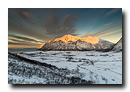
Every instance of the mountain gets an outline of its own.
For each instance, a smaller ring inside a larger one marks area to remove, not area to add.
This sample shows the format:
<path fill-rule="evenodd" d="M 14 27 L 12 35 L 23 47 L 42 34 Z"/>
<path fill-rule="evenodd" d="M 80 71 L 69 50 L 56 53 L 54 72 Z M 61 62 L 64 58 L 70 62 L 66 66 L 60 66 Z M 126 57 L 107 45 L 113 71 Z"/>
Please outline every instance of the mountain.
<path fill-rule="evenodd" d="M 36 48 L 40 48 L 44 45 L 40 45 Z"/>
<path fill-rule="evenodd" d="M 114 46 L 112 50 L 117 51 L 122 51 L 122 37 Z"/>
<path fill-rule="evenodd" d="M 48 43 L 52 41 L 60 41 L 60 40 L 66 43 L 66 42 L 71 41 L 75 41 L 79 40 L 88 42 L 89 43 L 95 44 L 98 43 L 99 39 L 100 38 L 94 37 L 92 37 L 90 36 L 82 38 L 74 36 L 67 34 L 69 35 L 64 35 L 63 37 L 55 39 L 53 39 L 45 43 Z"/>
<path fill-rule="evenodd" d="M 38 46 L 37 48 L 42 48 L 42 46 L 46 43 L 42 43 L 44 44 Z"/>
<path fill-rule="evenodd" d="M 48 51 L 52 50 L 53 51 L 81 51 L 92 50 L 103 51 L 107 51 L 111 49 L 112 49 L 112 48 L 114 44 L 115 43 L 112 43 L 108 41 L 100 39 L 97 37 L 92 37 L 90 36 L 82 38 L 70 35 L 66 35 L 60 38 L 54 39 L 53 39 L 45 43 L 40 50 Z"/>

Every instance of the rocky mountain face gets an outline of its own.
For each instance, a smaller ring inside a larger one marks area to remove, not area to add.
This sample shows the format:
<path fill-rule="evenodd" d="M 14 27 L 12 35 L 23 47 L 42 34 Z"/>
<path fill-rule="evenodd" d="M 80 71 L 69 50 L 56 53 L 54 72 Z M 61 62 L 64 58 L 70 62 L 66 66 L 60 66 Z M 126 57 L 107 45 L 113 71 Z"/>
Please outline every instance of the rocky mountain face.
<path fill-rule="evenodd" d="M 91 36 L 85 38 L 77 39 L 77 37 L 74 38 L 74 36 L 69 35 L 69 37 L 67 36 L 63 37 L 65 36 L 61 37 L 65 39 L 61 39 L 57 38 L 60 40 L 53 39 L 55 40 L 48 41 L 48 42 L 44 44 L 42 48 L 40 48 L 40 50 L 49 51 L 85 51 L 90 50 L 103 51 L 107 51 L 111 49 L 112 49 L 113 45 L 115 44 L 108 41 L 103 40 L 96 37 L 97 38 L 93 37 L 89 37 Z"/>
<path fill-rule="evenodd" d="M 114 46 L 112 50 L 117 51 L 122 51 L 122 37 Z"/>

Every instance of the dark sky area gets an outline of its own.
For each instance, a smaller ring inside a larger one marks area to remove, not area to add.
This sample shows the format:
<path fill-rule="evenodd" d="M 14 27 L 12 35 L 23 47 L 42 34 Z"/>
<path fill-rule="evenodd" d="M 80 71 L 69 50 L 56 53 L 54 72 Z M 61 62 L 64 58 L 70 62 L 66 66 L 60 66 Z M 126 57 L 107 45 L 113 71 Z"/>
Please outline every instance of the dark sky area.
<path fill-rule="evenodd" d="M 8 47 L 11 48 L 35 48 L 45 43 L 46 41 L 64 36 L 64 35 L 68 34 L 79 37 L 95 36 L 108 41 L 115 43 L 122 37 L 122 9 L 120 8 L 9 8 L 8 11 Z"/>

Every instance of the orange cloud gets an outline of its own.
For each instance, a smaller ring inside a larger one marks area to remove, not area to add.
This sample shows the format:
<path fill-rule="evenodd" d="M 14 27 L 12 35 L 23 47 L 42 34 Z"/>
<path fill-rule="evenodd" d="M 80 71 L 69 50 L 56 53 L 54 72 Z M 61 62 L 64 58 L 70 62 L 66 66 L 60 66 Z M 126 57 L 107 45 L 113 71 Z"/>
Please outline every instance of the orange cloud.
<path fill-rule="evenodd" d="M 37 48 L 37 46 L 33 46 L 23 45 L 8 45 L 8 48 Z"/>
<path fill-rule="evenodd" d="M 31 16 L 32 15 L 28 12 L 24 11 L 22 11 L 22 13 L 26 18 L 30 18 Z"/>

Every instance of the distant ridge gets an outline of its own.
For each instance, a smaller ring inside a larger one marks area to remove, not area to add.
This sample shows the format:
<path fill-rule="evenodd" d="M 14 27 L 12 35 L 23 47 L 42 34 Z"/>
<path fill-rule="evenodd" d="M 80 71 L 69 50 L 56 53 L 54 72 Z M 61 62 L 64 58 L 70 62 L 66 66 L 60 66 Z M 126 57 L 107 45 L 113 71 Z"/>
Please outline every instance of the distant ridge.
<path fill-rule="evenodd" d="M 117 51 L 122 51 L 122 37 L 115 45 L 112 50 Z"/>
<path fill-rule="evenodd" d="M 53 39 L 45 43 L 40 49 L 40 50 L 49 51 L 84 51 L 91 50 L 102 51 L 106 51 L 111 50 L 114 44 L 115 43 L 112 43 L 108 41 L 103 40 L 96 37 L 92 37 L 90 36 L 83 38 L 78 37 L 70 35 L 66 35 L 60 38 Z"/>

